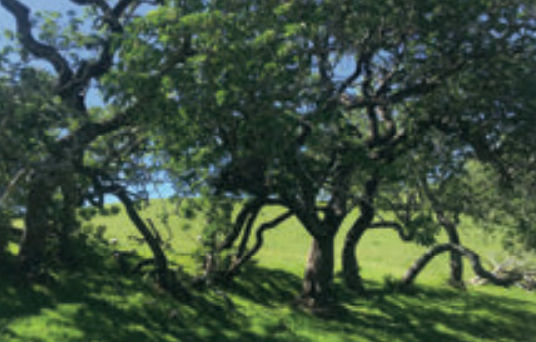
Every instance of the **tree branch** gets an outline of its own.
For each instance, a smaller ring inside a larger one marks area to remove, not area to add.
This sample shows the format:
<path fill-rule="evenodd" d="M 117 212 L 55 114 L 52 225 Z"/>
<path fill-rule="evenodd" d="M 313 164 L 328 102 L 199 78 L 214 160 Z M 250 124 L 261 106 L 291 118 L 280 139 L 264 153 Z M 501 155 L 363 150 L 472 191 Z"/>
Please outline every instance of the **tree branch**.
<path fill-rule="evenodd" d="M 121 16 L 128 7 L 130 5 L 138 1 L 139 0 L 120 0 L 113 9 L 112 12 L 113 16 L 117 17 Z"/>
<path fill-rule="evenodd" d="M 257 229 L 256 234 L 256 242 L 252 249 L 247 252 L 243 257 L 236 259 L 225 274 L 226 278 L 230 278 L 236 274 L 241 266 L 250 259 L 257 253 L 264 243 L 264 239 L 263 235 L 265 231 L 274 228 L 292 216 L 293 216 L 293 211 L 288 211 L 283 214 L 270 221 L 264 223 Z"/>
<path fill-rule="evenodd" d="M 107 13 L 110 9 L 109 5 L 103 0 L 69 0 L 72 2 L 78 5 L 94 5 L 98 7 L 105 13 Z"/>
<path fill-rule="evenodd" d="M 433 247 L 419 258 L 415 262 L 407 271 L 402 280 L 402 285 L 407 286 L 411 285 L 415 279 L 429 262 L 435 257 L 440 254 L 448 251 L 457 252 L 470 259 L 473 270 L 479 277 L 486 279 L 495 285 L 506 287 L 513 285 L 516 282 L 522 279 L 522 275 L 517 275 L 517 274 L 507 277 L 498 277 L 492 273 L 484 269 L 481 264 L 479 255 L 473 251 L 461 245 L 449 243 L 440 244 Z"/>
<path fill-rule="evenodd" d="M 98 137 L 111 132 L 125 126 L 131 124 L 131 120 L 136 110 L 136 106 L 132 107 L 123 112 L 118 114 L 107 120 L 99 122 L 91 122 L 87 123 L 81 127 L 79 129 L 64 137 L 60 141 L 60 145 L 64 148 L 69 148 L 76 151 L 84 148 L 88 144 Z"/>
<path fill-rule="evenodd" d="M 355 81 L 358 79 L 361 74 L 363 65 L 364 62 L 369 60 L 370 56 L 367 54 L 362 54 L 356 62 L 355 68 L 352 74 L 343 81 L 340 85 L 337 90 L 337 91 L 336 95 L 339 96 L 344 93 L 349 86 Z"/>
<path fill-rule="evenodd" d="M 245 227 L 242 238 L 239 245 L 236 255 L 237 258 L 241 258 L 244 254 L 246 252 L 247 246 L 251 233 L 254 224 L 259 212 L 260 212 L 260 208 L 256 209 L 258 210 L 253 211 L 249 217 L 245 226 Z"/>
<path fill-rule="evenodd" d="M 245 203 L 238 214 L 235 220 L 232 230 L 225 238 L 223 242 L 216 247 L 216 251 L 219 252 L 231 248 L 234 243 L 240 234 L 241 231 L 250 216 L 255 216 L 258 212 L 263 204 L 259 199 L 255 198 Z"/>
<path fill-rule="evenodd" d="M 394 229 L 398 234 L 401 240 L 405 241 L 409 241 L 413 240 L 415 234 L 414 232 L 406 233 L 402 225 L 397 222 L 393 221 L 380 221 L 378 222 L 370 223 L 369 228 L 374 229 L 380 229 L 384 228 L 389 229 Z"/>
<path fill-rule="evenodd" d="M 38 58 L 43 58 L 52 64 L 59 76 L 59 87 L 61 88 L 71 80 L 73 76 L 73 73 L 66 59 L 62 57 L 55 48 L 36 41 L 31 32 L 31 26 L 29 18 L 30 9 L 17 0 L 0 0 L 0 4 L 12 14 L 15 18 L 17 23 L 17 32 L 19 36 L 19 39 L 24 48 L 26 49 Z"/>
<path fill-rule="evenodd" d="M 3 204 L 7 200 L 14 189 L 16 185 L 23 177 L 29 171 L 25 168 L 22 168 L 17 172 L 9 182 L 0 197 L 0 208 Z"/>
<path fill-rule="evenodd" d="M 65 87 L 64 91 L 76 91 L 87 87 L 91 79 L 96 79 L 108 72 L 112 65 L 114 52 L 111 47 L 111 39 L 109 36 L 101 45 L 102 50 L 97 61 L 81 63 L 72 82 Z M 128 6 L 139 1 L 135 0 L 120 0 L 113 9 L 103 0 L 70 0 L 80 5 L 94 5 L 100 8 L 103 13 L 103 21 L 109 24 L 111 33 L 119 33 L 123 32 L 123 27 L 119 20 Z"/>

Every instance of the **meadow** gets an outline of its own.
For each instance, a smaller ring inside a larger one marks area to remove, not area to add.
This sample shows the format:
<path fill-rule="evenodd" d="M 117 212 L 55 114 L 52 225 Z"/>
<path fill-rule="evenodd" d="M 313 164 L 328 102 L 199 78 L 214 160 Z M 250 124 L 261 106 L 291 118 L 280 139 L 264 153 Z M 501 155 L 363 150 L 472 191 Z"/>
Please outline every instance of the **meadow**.
<path fill-rule="evenodd" d="M 8 258 L 0 267 L 0 341 L 40 342 L 49 341 L 144 341 L 358 341 L 536 341 L 536 293 L 514 287 L 507 289 L 497 287 L 469 285 L 466 291 L 452 289 L 445 284 L 448 274 L 448 260 L 446 255 L 436 258 L 419 277 L 414 290 L 402 293 L 395 291 L 389 286 L 390 280 L 400 278 L 411 264 L 427 248 L 400 241 L 394 230 L 369 230 L 358 247 L 357 254 L 368 291 L 366 296 L 358 296 L 344 289 L 338 276 L 341 261 L 336 258 L 336 296 L 341 305 L 327 316 L 318 317 L 296 305 L 310 239 L 299 223 L 293 219 L 266 233 L 264 247 L 232 285 L 198 291 L 192 290 L 193 297 L 188 302 L 180 302 L 155 287 L 149 278 L 121 273 L 112 255 L 112 249 L 136 252 L 145 257 L 149 252 L 132 237 L 138 234 L 122 210 L 118 215 L 97 217 L 92 220 L 93 226 L 105 226 L 102 239 L 111 243 L 100 243 L 93 238 L 80 245 L 80 253 L 84 255 L 74 267 L 52 271 L 49 277 L 34 284 L 20 284 L 12 271 L 13 257 Z M 182 269 L 186 280 L 198 273 L 198 265 L 191 255 L 195 250 L 202 220 L 194 221 L 189 231 L 180 228 L 182 222 L 175 218 L 168 221 L 168 230 L 157 218 L 164 212 L 173 212 L 173 205 L 163 201 L 153 201 L 153 205 L 143 211 L 142 216 L 155 222 L 164 240 L 170 237 L 171 247 L 167 252 L 174 266 Z M 499 237 L 478 229 L 470 220 L 464 220 L 461 229 L 463 243 L 481 254 L 484 260 L 504 260 L 509 254 L 502 249 Z M 278 208 L 264 209 L 257 222 L 268 220 L 279 212 Z M 344 229 L 338 235 L 335 253 L 340 253 Z M 470 280 L 474 276 L 469 266 L 465 265 L 465 280 Z M 16 253 L 17 244 L 10 244 L 11 253 Z"/>

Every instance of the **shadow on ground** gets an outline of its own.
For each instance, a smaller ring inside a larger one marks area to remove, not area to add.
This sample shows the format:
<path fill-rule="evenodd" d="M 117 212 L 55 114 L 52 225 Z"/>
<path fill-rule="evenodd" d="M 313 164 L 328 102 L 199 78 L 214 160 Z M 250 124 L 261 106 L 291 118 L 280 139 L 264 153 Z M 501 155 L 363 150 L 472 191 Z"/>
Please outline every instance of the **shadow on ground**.
<path fill-rule="evenodd" d="M 533 303 L 477 292 L 462 292 L 424 287 L 418 288 L 412 295 L 385 291 L 380 283 L 368 283 L 369 288 L 373 289 L 365 299 L 347 291 L 340 285 L 336 286 L 338 301 L 344 304 L 334 308 L 329 318 L 318 318 L 292 304 L 299 292 L 301 281 L 295 274 L 251 265 L 236 282 L 222 289 L 196 293 L 189 303 L 180 303 L 152 286 L 151 282 L 135 277 L 122 276 L 110 265 L 105 253 L 89 255 L 98 267 L 84 268 L 60 272 L 41 285 L 22 284 L 15 276 L 9 261 L 1 265 L 0 294 L 0 341 L 85 341 L 135 342 L 180 341 L 349 341 L 472 341 L 489 340 L 512 341 L 535 341 L 536 337 L 536 314 L 527 307 Z M 32 332 L 31 325 L 38 331 L 40 324 L 44 332 Z"/>

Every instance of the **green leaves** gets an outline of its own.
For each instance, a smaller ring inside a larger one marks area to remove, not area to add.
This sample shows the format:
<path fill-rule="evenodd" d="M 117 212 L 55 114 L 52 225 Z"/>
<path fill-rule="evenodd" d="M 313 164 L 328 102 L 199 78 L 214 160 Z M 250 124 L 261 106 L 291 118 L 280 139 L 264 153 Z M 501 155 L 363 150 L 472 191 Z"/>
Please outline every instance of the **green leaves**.
<path fill-rule="evenodd" d="M 412 218 L 410 222 L 405 226 L 410 232 L 411 235 L 414 235 L 414 241 L 419 244 L 425 246 L 429 246 L 433 245 L 436 241 L 437 236 L 441 230 L 441 226 L 436 222 L 430 214 L 424 213 L 419 213 L 416 217 Z"/>

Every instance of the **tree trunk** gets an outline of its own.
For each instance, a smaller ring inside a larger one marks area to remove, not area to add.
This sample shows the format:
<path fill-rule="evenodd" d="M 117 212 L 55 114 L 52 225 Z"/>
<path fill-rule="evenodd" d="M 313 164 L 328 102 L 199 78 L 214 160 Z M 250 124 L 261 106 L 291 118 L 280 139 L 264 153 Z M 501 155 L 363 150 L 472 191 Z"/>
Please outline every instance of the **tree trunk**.
<path fill-rule="evenodd" d="M 350 289 L 360 293 L 364 292 L 363 282 L 359 272 L 359 268 L 356 253 L 356 247 L 367 227 L 364 219 L 362 220 L 363 216 L 362 215 L 346 235 L 343 248 L 342 255 L 343 278 L 346 286 Z"/>
<path fill-rule="evenodd" d="M 160 286 L 165 289 L 170 290 L 172 285 L 169 278 L 168 263 L 167 258 L 162 249 L 159 242 L 153 235 L 148 227 L 139 215 L 132 201 L 124 189 L 118 189 L 115 194 L 123 204 L 131 221 L 132 221 L 150 248 L 154 257 L 154 262 L 157 275 L 157 280 Z"/>
<path fill-rule="evenodd" d="M 361 213 L 359 218 L 357 219 L 348 232 L 345 238 L 342 255 L 343 276 L 346 286 L 351 289 L 360 293 L 364 292 L 364 288 L 362 279 L 359 273 L 359 268 L 356 253 L 356 247 L 366 229 L 368 228 L 374 218 L 375 212 L 373 205 L 373 199 L 377 189 L 378 183 L 378 174 L 375 172 L 371 179 L 369 179 L 365 185 L 365 197 L 360 206 Z"/>
<path fill-rule="evenodd" d="M 360 293 L 364 292 L 364 285 L 360 273 L 356 253 L 356 247 L 364 233 L 371 223 L 374 217 L 374 208 L 368 203 L 364 203 L 361 207 L 361 212 L 360 216 L 348 232 L 345 238 L 342 255 L 343 277 L 345 284 L 349 289 L 354 290 Z"/>
<path fill-rule="evenodd" d="M 460 245 L 460 241 L 457 228 L 459 213 L 454 213 L 454 219 L 451 219 L 446 216 L 443 206 L 430 189 L 426 178 L 421 176 L 421 185 L 426 195 L 432 203 L 432 207 L 435 212 L 437 220 L 446 231 L 450 244 L 456 245 Z M 450 273 L 449 284 L 458 288 L 464 288 L 463 277 L 463 266 L 462 253 L 456 249 L 450 249 Z"/>
<path fill-rule="evenodd" d="M 314 238 L 308 257 L 303 284 L 303 291 L 302 298 L 308 306 L 315 307 L 322 307 L 329 303 L 333 300 L 332 284 L 334 268 L 334 236 L 325 236 L 320 238 Z"/>
<path fill-rule="evenodd" d="M 463 265 L 462 254 L 457 250 L 453 249 L 450 253 L 450 277 L 449 282 L 452 286 L 462 288 L 464 287 L 463 280 Z M 443 225 L 447 233 L 450 243 L 456 245 L 460 245 L 460 241 L 458 233 L 455 224 L 447 224 Z"/>
<path fill-rule="evenodd" d="M 50 219 L 49 210 L 55 188 L 53 182 L 45 177 L 36 177 L 30 184 L 26 202 L 27 202 L 25 217 L 25 228 L 22 237 L 18 256 L 22 273 L 30 273 L 37 270 L 38 266 L 43 260 L 45 256 L 46 238 L 50 230 Z"/>
<path fill-rule="evenodd" d="M 73 259 L 73 253 L 70 238 L 71 234 L 77 228 L 76 210 L 78 203 L 78 193 L 75 182 L 73 173 L 66 174 L 61 186 L 62 197 L 63 195 L 61 218 L 59 236 L 59 256 L 62 262 L 69 264 L 76 264 Z"/>

